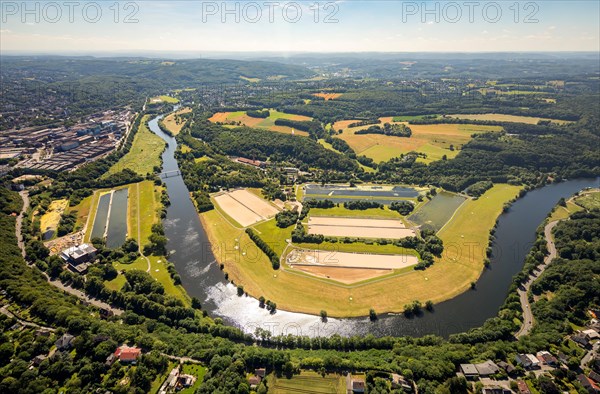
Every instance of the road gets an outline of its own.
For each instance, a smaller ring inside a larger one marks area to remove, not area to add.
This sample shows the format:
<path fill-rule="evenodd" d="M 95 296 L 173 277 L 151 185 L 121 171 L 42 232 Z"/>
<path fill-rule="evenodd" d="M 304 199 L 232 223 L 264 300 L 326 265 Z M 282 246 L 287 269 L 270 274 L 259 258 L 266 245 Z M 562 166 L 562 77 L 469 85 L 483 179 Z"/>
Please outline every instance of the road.
<path fill-rule="evenodd" d="M 18 321 L 21 325 L 29 327 L 38 328 L 53 332 L 55 331 L 55 329 L 50 327 L 42 326 L 35 323 L 24 320 L 20 318 L 8 310 L 6 305 L 0 308 L 0 313 L 5 315 Z"/>
<path fill-rule="evenodd" d="M 557 256 L 555 245 L 552 236 L 552 231 L 559 221 L 554 221 L 547 224 L 544 229 L 544 233 L 547 244 L 548 255 L 546 257 L 543 264 L 537 267 L 533 274 L 530 275 L 527 281 L 518 288 L 518 292 L 523 313 L 523 323 L 519 331 L 514 335 L 517 339 L 529 333 L 533 327 L 534 319 L 528 299 L 528 293 L 532 283 L 539 278 L 539 277 L 550 263 Z"/>
<path fill-rule="evenodd" d="M 580 367 L 583 372 L 585 370 L 584 369 L 587 365 L 594 357 L 598 352 L 600 349 L 600 342 L 598 341 L 593 344 L 593 345 L 592 349 L 587 352 L 582 359 L 580 363 Z"/>
<path fill-rule="evenodd" d="M 73 295 L 87 303 L 102 309 L 110 310 L 114 314 L 118 316 L 125 312 L 121 309 L 115 308 L 104 302 L 91 298 L 81 291 L 65 285 L 58 280 L 52 280 L 44 271 L 42 273 L 49 283 L 63 291 L 72 295 Z M 29 199 L 27 190 L 19 193 L 24 202 L 22 211 L 20 213 L 17 217 L 15 229 L 19 247 L 24 258 L 25 256 L 25 247 L 22 235 L 22 220 L 29 206 Z M 29 265 L 33 270 L 33 265 Z"/>

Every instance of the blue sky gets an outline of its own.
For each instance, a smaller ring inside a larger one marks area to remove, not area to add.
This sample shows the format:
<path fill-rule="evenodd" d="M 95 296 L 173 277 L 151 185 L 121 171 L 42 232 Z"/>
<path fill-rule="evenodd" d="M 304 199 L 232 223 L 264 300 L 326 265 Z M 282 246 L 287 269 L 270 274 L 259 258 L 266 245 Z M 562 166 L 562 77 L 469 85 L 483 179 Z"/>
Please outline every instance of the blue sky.
<path fill-rule="evenodd" d="M 290 1 L 273 1 L 151 1 L 119 2 L 117 8 L 114 1 L 79 1 L 71 11 L 63 1 L 28 2 L 25 10 L 21 1 L 2 1 L 0 11 L 0 47 L 2 51 L 57 52 L 150 51 L 201 51 L 352 52 L 357 51 L 422 52 L 439 51 L 450 52 L 531 51 L 600 51 L 600 1 L 455 1 Z"/>

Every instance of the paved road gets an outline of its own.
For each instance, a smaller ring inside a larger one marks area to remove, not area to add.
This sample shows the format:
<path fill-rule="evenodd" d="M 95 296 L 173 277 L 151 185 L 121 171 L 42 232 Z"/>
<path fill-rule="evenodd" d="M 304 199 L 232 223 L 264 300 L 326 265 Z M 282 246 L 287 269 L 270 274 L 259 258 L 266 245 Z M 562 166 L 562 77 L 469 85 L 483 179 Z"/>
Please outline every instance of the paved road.
<path fill-rule="evenodd" d="M 181 363 L 190 363 L 201 364 L 201 361 L 188 357 L 180 357 L 171 355 L 164 353 L 162 353 L 160 354 L 170 359 L 175 361 L 179 361 Z"/>
<path fill-rule="evenodd" d="M 554 221 L 547 224 L 544 229 L 544 233 L 547 243 L 547 248 L 549 253 L 546 257 L 543 264 L 537 267 L 533 274 L 529 276 L 528 280 L 518 289 L 519 296 L 524 318 L 523 323 L 519 331 L 514 335 L 517 339 L 529 333 L 533 327 L 534 319 L 528 299 L 528 293 L 531 285 L 544 271 L 549 264 L 557 255 L 555 245 L 552 236 L 552 231 L 559 221 Z"/>
<path fill-rule="evenodd" d="M 600 349 L 600 342 L 597 341 L 593 346 L 592 349 L 587 352 L 582 359 L 580 363 L 580 367 L 583 372 L 584 370 L 590 360 L 597 354 Z"/>
<path fill-rule="evenodd" d="M 99 300 L 93 299 L 88 296 L 84 293 L 78 290 L 64 284 L 58 280 L 52 280 L 44 271 L 42 273 L 48 281 L 48 282 L 61 290 L 77 297 L 86 302 L 99 308 L 109 310 L 116 315 L 120 315 L 125 312 L 121 309 L 112 307 L 110 305 Z M 25 257 L 25 247 L 22 235 L 22 220 L 29 206 L 29 199 L 27 190 L 19 193 L 24 202 L 23 208 L 16 221 L 16 236 L 18 241 L 18 245 L 21 250 L 23 257 Z"/>

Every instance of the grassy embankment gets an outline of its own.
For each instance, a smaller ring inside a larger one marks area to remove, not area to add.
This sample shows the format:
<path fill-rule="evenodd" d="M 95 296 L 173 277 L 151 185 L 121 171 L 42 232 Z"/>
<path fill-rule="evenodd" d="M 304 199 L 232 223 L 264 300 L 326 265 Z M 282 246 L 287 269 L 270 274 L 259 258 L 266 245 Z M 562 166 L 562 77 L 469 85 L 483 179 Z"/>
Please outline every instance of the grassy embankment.
<path fill-rule="evenodd" d="M 165 142 L 158 136 L 150 131 L 146 125 L 146 123 L 151 116 L 145 115 L 142 119 L 138 130 L 136 134 L 130 151 L 109 169 L 105 176 L 119 172 L 125 169 L 130 169 L 143 176 L 154 172 L 154 168 L 161 165 L 161 154 L 165 147 Z"/>

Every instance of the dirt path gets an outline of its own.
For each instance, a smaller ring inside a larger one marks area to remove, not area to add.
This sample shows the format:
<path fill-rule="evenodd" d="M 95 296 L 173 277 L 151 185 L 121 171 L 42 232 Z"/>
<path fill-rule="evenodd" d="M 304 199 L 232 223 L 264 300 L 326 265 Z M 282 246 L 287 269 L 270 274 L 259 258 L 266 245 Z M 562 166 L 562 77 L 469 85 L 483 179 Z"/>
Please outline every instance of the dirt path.
<path fill-rule="evenodd" d="M 151 264 L 149 259 L 143 254 L 140 225 L 140 210 L 141 212 L 140 196 L 139 183 L 137 183 L 136 186 L 137 200 L 138 204 L 137 213 L 137 229 L 138 249 L 141 256 L 145 259 L 147 263 L 147 267 L 146 272 L 150 273 L 151 268 Z"/>
<path fill-rule="evenodd" d="M 534 273 L 530 275 L 527 281 L 518 288 L 518 292 L 523 313 L 523 323 L 519 331 L 514 335 L 517 339 L 529 333 L 533 327 L 534 319 L 528 299 L 528 293 L 532 283 L 539 278 L 544 271 L 557 254 L 556 249 L 552 235 L 552 231 L 559 221 L 554 221 L 547 224 L 544 229 L 544 233 L 547 243 L 548 254 L 545 259 L 543 264 L 539 266 L 535 269 Z"/>

